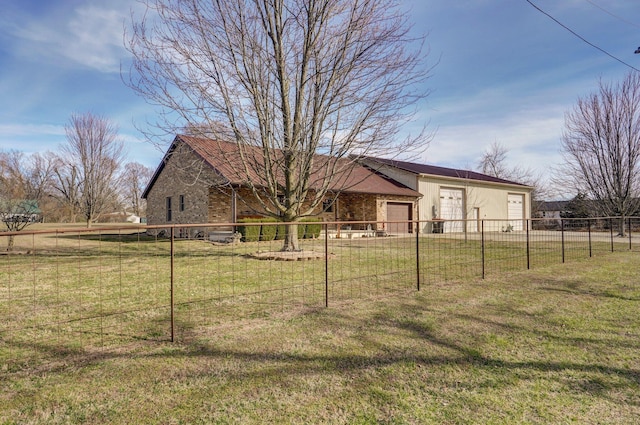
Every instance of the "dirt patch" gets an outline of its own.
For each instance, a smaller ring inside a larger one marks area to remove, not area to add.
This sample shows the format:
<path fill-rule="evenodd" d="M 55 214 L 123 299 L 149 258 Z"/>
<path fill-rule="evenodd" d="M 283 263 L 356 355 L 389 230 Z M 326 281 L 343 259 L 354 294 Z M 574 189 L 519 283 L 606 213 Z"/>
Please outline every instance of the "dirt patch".
<path fill-rule="evenodd" d="M 17 250 L 7 251 L 6 249 L 4 250 L 0 250 L 0 255 L 28 255 L 32 254 L 32 251 L 30 250 Z"/>
<path fill-rule="evenodd" d="M 259 251 L 255 253 L 248 254 L 248 257 L 263 260 L 288 261 L 319 260 L 325 258 L 325 252 L 305 251 L 295 251 L 291 252 L 279 251 Z M 329 253 L 328 258 L 335 258 L 334 254 Z"/>

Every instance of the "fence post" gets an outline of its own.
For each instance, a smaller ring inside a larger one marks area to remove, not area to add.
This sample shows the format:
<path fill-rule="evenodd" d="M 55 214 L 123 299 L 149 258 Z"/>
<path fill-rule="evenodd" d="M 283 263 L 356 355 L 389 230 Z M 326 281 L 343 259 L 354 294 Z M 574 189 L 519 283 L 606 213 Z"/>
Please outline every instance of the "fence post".
<path fill-rule="evenodd" d="M 420 260 L 419 239 L 419 221 L 416 221 L 415 229 L 416 237 L 416 277 L 417 291 L 420 291 Z"/>
<path fill-rule="evenodd" d="M 613 231 L 613 221 L 611 217 L 609 217 L 610 232 L 610 236 L 611 252 L 614 252 L 614 248 Z"/>
<path fill-rule="evenodd" d="M 484 220 L 485 219 L 481 220 L 481 252 L 482 272 L 482 279 L 485 279 L 485 247 L 484 226 Z"/>
<path fill-rule="evenodd" d="M 328 224 L 324 224 L 325 240 L 325 307 L 328 307 L 328 292 L 329 272 L 329 263 L 328 258 L 329 260 L 328 251 Z"/>
<path fill-rule="evenodd" d="M 561 219 L 561 241 L 562 259 L 562 263 L 565 263 L 565 244 L 564 225 L 564 219 Z"/>
<path fill-rule="evenodd" d="M 591 219 L 588 219 L 588 233 L 589 251 L 589 256 L 591 259 L 592 255 L 592 245 L 591 226 Z"/>
<path fill-rule="evenodd" d="M 529 219 L 528 218 L 525 222 L 526 226 L 526 246 L 527 266 L 527 270 L 530 270 L 530 240 L 529 227 L 532 223 L 533 222 Z"/>
<path fill-rule="evenodd" d="M 174 252 L 175 227 L 172 226 L 170 229 L 170 306 L 171 338 L 171 342 L 174 342 L 175 336 L 175 322 L 174 295 L 174 266 L 175 250 Z"/>

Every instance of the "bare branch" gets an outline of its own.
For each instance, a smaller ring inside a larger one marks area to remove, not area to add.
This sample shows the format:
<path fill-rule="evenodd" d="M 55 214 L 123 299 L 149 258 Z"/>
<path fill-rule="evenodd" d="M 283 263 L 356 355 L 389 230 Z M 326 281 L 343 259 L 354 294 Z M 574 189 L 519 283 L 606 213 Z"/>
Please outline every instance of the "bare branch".
<path fill-rule="evenodd" d="M 598 201 L 605 214 L 624 217 L 636 212 L 639 206 L 640 184 L 640 74 L 630 72 L 623 81 L 617 84 L 608 84 L 600 80 L 599 91 L 578 100 L 577 105 L 565 117 L 565 129 L 562 140 L 564 164 L 556 173 L 555 180 L 574 193 L 586 193 L 590 199 Z M 620 235 L 624 235 L 624 228 L 620 227 Z M 619 221 L 624 227 L 624 220 Z"/>
<path fill-rule="evenodd" d="M 400 11 L 400 2 L 377 0 L 249 0 L 216 0 L 205 2 L 194 0 L 144 0 L 148 12 L 139 19 L 133 18 L 132 33 L 127 36 L 127 47 L 134 58 L 127 84 L 150 102 L 160 107 L 163 120 L 157 124 L 165 134 L 180 128 L 206 128 L 206 137 L 237 143 L 240 160 L 229 158 L 229 165 L 245 176 L 246 184 L 269 213 L 293 222 L 319 205 L 336 174 L 356 165 L 350 155 L 394 157 L 403 152 L 424 150 L 430 139 L 425 133 L 403 139 L 396 138 L 403 124 L 413 120 L 415 104 L 429 94 L 418 87 L 431 71 L 423 66 L 423 39 L 414 39 L 409 34 L 408 15 Z M 315 182 L 316 191 L 309 200 L 311 177 L 317 153 L 326 155 L 323 182 Z M 265 178 L 259 187 L 250 178 L 257 174 Z M 310 200 L 312 205 L 304 210 L 302 204 Z M 258 156 L 254 147 L 262 148 Z"/>

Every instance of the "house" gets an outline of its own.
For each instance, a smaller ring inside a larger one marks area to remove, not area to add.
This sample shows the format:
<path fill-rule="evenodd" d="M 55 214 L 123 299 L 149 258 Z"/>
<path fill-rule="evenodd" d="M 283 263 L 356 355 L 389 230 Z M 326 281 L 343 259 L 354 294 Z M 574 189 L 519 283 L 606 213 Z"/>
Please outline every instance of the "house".
<path fill-rule="evenodd" d="M 361 159 L 362 163 L 370 168 L 395 180 L 423 194 L 418 204 L 418 220 L 437 220 L 421 224 L 420 232 L 475 232 L 480 230 L 480 219 L 485 219 L 485 230 L 500 230 L 504 231 L 523 230 L 527 219 L 531 219 L 531 197 L 532 187 L 472 171 L 454 169 L 416 163 L 377 158 L 366 157 Z"/>
<path fill-rule="evenodd" d="M 559 222 L 565 212 L 568 211 L 568 205 L 570 201 L 542 201 L 537 210 L 537 217 L 546 219 L 555 220 Z"/>
<path fill-rule="evenodd" d="M 17 201 L 4 201 L 0 203 L 0 221 L 5 223 L 8 227 L 13 228 L 17 227 L 14 225 L 10 225 L 10 223 L 34 223 L 42 220 L 42 212 L 40 209 L 36 200 L 21 200 Z"/>
<path fill-rule="evenodd" d="M 148 225 L 218 223 L 229 224 L 228 229 L 241 218 L 266 216 L 265 208 L 253 194 L 247 183 L 247 173 L 239 172 L 241 150 L 237 144 L 198 137 L 177 135 L 172 143 L 141 196 L 147 200 L 147 221 Z M 421 196 L 419 192 L 369 168 L 357 164 L 338 173 L 332 181 L 327 196 L 314 214 L 324 221 L 367 221 L 371 223 L 353 225 L 368 228 L 375 226 L 379 231 L 385 225 L 381 222 L 399 220 L 411 220 L 417 217 L 417 201 Z M 316 168 L 311 171 L 314 182 L 322 182 L 323 164 L 328 164 L 327 156 L 317 155 Z M 262 148 L 246 146 L 242 154 L 254 157 L 256 166 L 261 164 Z M 252 183 L 258 187 L 266 185 L 260 169 L 256 167 L 248 172 Z M 392 223 L 384 231 L 403 233 L 412 231 L 410 223 Z M 192 235 L 204 230 L 190 227 L 182 236 Z M 317 187 L 311 186 L 310 197 Z"/>

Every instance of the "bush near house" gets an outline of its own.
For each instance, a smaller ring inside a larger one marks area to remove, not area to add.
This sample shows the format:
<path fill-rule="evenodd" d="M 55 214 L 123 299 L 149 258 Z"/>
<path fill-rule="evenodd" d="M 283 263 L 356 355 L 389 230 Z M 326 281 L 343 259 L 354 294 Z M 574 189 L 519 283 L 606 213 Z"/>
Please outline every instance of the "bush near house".
<path fill-rule="evenodd" d="M 247 226 L 240 225 L 237 230 L 241 233 L 243 242 L 256 242 L 260 240 L 260 234 L 262 226 L 255 225 Z M 263 221 L 263 219 L 258 219 L 249 218 L 238 220 L 238 223 L 259 223 Z"/>
<path fill-rule="evenodd" d="M 270 224 L 268 225 L 260 226 L 260 241 L 272 241 L 276 239 L 277 231 L 277 226 L 274 224 Z M 260 220 L 260 222 L 269 223 L 275 223 L 278 221 L 274 218 L 265 218 Z"/>
<path fill-rule="evenodd" d="M 319 222 L 323 221 L 319 218 L 306 218 L 302 219 L 298 226 L 298 234 L 299 238 L 312 239 L 318 238 L 321 232 L 322 226 Z"/>
<path fill-rule="evenodd" d="M 238 220 L 238 223 L 270 223 L 262 226 L 254 225 L 248 226 L 238 225 L 238 230 L 242 235 L 242 241 L 249 242 L 281 240 L 285 238 L 286 232 L 286 226 L 281 224 L 276 225 L 271 223 L 277 223 L 277 219 L 271 218 L 247 218 Z M 319 238 L 322 227 L 320 218 L 304 218 L 298 224 L 298 235 L 299 239 L 306 239 Z"/>

